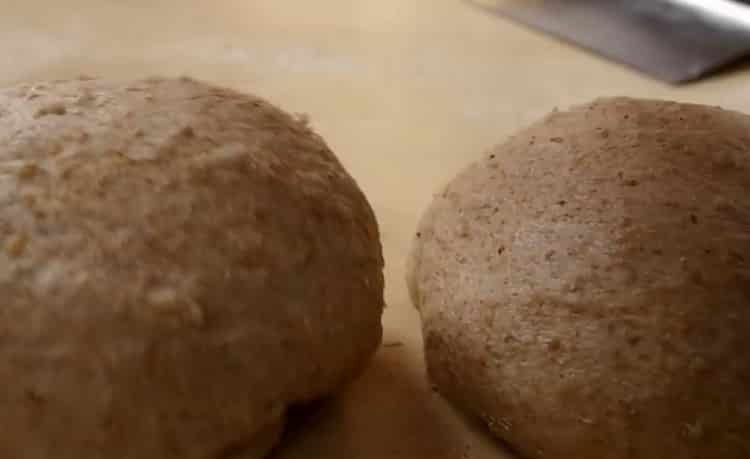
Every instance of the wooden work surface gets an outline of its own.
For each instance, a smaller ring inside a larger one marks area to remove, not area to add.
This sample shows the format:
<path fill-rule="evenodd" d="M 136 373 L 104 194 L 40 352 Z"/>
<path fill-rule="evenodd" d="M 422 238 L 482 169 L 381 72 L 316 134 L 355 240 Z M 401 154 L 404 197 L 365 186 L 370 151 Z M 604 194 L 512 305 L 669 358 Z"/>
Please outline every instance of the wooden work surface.
<path fill-rule="evenodd" d="M 418 315 L 410 305 L 403 279 L 405 258 L 419 214 L 428 205 L 432 192 L 489 146 L 548 111 L 606 95 L 648 96 L 706 103 L 750 111 L 750 72 L 739 72 L 682 89 L 667 86 L 474 9 L 459 0 L 65 0 L 0 0 L 0 83 L 73 77 L 83 74 L 120 79 L 157 75 L 187 75 L 259 94 L 287 110 L 306 113 L 368 195 L 379 217 L 387 265 L 387 304 L 384 345 L 364 376 L 295 431 L 278 454 L 279 459 L 486 458 L 511 457 L 471 422 L 467 422 L 431 391 L 425 378 Z"/>

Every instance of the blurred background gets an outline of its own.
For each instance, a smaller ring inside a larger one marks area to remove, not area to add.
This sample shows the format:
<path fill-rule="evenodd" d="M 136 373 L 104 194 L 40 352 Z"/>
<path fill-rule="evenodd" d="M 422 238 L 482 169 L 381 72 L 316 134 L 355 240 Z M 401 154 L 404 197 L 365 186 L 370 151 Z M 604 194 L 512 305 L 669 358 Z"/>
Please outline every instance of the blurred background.
<path fill-rule="evenodd" d="M 464 418 L 434 394 L 424 376 L 418 315 L 410 305 L 404 282 L 404 264 L 418 217 L 441 185 L 492 145 L 550 111 L 604 96 L 621 95 L 690 101 L 750 111 L 750 72 L 740 65 L 703 79 L 703 73 L 736 61 L 747 44 L 742 23 L 712 16 L 696 18 L 694 8 L 720 4 L 727 7 L 727 1 L 669 2 L 667 24 L 693 24 L 685 29 L 654 29 L 653 11 L 635 10 L 619 1 L 561 1 L 357 0 L 77 0 L 0 0 L 0 82 L 7 86 L 16 82 L 93 76 L 124 80 L 154 75 L 186 75 L 260 95 L 289 111 L 308 114 L 314 129 L 323 135 L 367 194 L 379 216 L 386 259 L 387 303 L 384 344 L 370 370 L 345 392 L 320 406 L 289 434 L 290 441 L 276 453 L 278 458 L 511 458 L 472 421 Z M 676 84 L 667 77 L 684 69 L 672 67 L 662 44 L 636 32 L 640 28 L 690 44 L 674 52 L 686 52 L 685 71 L 692 70 L 691 84 Z M 608 31 L 617 31 L 610 44 L 633 43 L 627 57 L 603 47 Z M 651 64 L 662 69 L 661 75 L 633 62 L 640 55 L 651 55 Z M 611 23 L 605 28 L 599 27 L 602 11 Z M 624 15 L 617 18 L 610 9 L 619 6 Z M 676 3 L 692 3 L 688 9 L 674 7 Z M 553 22 L 555 16 L 569 22 Z"/>

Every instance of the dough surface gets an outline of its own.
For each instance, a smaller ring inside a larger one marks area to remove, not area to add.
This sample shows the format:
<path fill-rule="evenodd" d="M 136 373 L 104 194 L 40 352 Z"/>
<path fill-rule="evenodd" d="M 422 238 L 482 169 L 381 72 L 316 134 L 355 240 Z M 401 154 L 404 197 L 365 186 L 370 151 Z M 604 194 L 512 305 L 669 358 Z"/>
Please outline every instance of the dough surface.
<path fill-rule="evenodd" d="M 383 263 L 376 219 L 363 194 L 321 138 L 299 121 L 259 98 L 192 80 L 155 78 L 126 84 L 86 79 L 22 85 L 0 91 L 0 378 L 5 384 L 0 393 L 0 457 L 34 459 L 220 459 L 242 454 L 244 459 L 263 457 L 279 438 L 288 406 L 327 396 L 360 373 L 380 342 L 383 301 Z"/>
<path fill-rule="evenodd" d="M 525 457 L 535 459 L 618 459 L 709 458 L 738 459 L 750 457 L 750 138 L 750 116 L 711 107 L 615 97 L 555 113 L 511 138 L 455 178 L 437 195 L 420 223 L 409 262 L 408 282 L 412 298 L 422 317 L 428 373 L 442 394 L 485 422 L 491 430 Z"/>

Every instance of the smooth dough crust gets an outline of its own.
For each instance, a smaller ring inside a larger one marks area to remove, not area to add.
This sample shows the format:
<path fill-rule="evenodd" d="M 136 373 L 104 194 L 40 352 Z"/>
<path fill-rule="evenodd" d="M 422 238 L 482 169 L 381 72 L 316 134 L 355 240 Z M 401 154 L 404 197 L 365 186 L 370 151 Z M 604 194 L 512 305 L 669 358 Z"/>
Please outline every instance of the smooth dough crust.
<path fill-rule="evenodd" d="M 376 219 L 363 194 L 323 141 L 304 124 L 259 98 L 187 79 L 152 79 L 124 84 L 85 79 L 24 85 L 0 91 L 0 381 L 0 457 L 34 459 L 220 459 L 244 452 L 246 458 L 263 457 L 278 439 L 287 406 L 326 396 L 359 373 L 380 342 L 383 301 L 383 262 Z"/>
<path fill-rule="evenodd" d="M 420 223 L 409 262 L 408 281 L 412 298 L 422 316 L 428 373 L 442 394 L 485 421 L 493 432 L 527 458 L 540 459 L 702 459 L 709 458 L 738 459 L 750 457 L 750 145 L 750 116 L 716 108 L 659 101 L 613 98 L 555 113 L 515 136 L 459 175 L 436 198 Z"/>

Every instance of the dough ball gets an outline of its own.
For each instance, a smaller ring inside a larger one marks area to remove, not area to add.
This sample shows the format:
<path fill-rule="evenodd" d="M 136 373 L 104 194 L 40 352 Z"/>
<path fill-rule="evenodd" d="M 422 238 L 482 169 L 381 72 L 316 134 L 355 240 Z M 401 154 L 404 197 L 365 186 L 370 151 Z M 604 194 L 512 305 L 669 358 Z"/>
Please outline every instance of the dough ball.
<path fill-rule="evenodd" d="M 552 115 L 518 134 L 461 173 L 437 196 L 421 222 L 410 261 L 409 281 L 412 297 L 421 314 L 429 375 L 443 395 L 476 416 L 524 457 L 532 459 L 750 458 L 750 116 L 705 106 L 613 97 Z"/>
<path fill-rule="evenodd" d="M 381 248 L 375 217 L 361 191 L 320 137 L 300 122 L 259 98 L 187 79 L 151 79 L 125 84 L 93 80 L 59 81 L 0 90 L 0 378 L 4 383 L 0 395 L 0 457 L 34 459 L 193 459 L 254 458 L 264 456 L 279 438 L 288 406 L 326 396 L 357 375 L 380 343 L 383 285 Z"/>

